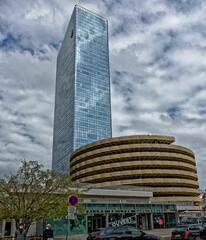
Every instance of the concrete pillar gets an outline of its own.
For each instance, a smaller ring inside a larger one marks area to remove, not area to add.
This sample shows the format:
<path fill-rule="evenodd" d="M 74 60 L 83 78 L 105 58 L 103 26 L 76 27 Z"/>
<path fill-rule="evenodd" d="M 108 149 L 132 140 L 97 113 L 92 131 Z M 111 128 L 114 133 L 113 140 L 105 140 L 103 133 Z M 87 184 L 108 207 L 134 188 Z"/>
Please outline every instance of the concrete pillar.
<path fill-rule="evenodd" d="M 0 240 L 2 236 L 3 226 L 3 221 L 4 220 L 0 221 Z"/>
<path fill-rule="evenodd" d="M 88 233 L 88 215 L 86 214 L 85 218 L 86 216 L 86 233 Z"/>
<path fill-rule="evenodd" d="M 3 239 L 5 231 L 6 220 L 3 220 L 2 223 L 2 236 L 1 236 Z"/>
<path fill-rule="evenodd" d="M 153 213 L 150 214 L 150 220 L 149 218 L 151 229 L 151 230 L 154 229 L 153 220 Z"/>
<path fill-rule="evenodd" d="M 137 229 L 139 227 L 137 221 L 138 217 L 137 219 L 137 214 L 135 214 L 136 227 Z"/>
<path fill-rule="evenodd" d="M 166 220 L 168 216 L 167 215 L 166 217 L 167 213 L 163 213 L 163 225 L 165 229 L 166 227 Z"/>
<path fill-rule="evenodd" d="M 148 214 L 146 212 L 145 216 L 146 222 L 145 229 L 149 230 L 148 229 Z"/>
<path fill-rule="evenodd" d="M 142 214 L 143 226 L 144 231 L 146 228 L 147 230 L 147 214 L 143 213 L 145 214 Z"/>
<path fill-rule="evenodd" d="M 178 211 L 175 212 L 176 219 L 176 223 L 177 225 L 181 223 L 180 222 Z"/>
<path fill-rule="evenodd" d="M 15 235 L 16 227 L 16 223 L 14 219 L 12 220 L 11 221 L 11 236 L 14 236 Z"/>
<path fill-rule="evenodd" d="M 109 213 L 106 213 L 106 227 L 109 227 Z"/>

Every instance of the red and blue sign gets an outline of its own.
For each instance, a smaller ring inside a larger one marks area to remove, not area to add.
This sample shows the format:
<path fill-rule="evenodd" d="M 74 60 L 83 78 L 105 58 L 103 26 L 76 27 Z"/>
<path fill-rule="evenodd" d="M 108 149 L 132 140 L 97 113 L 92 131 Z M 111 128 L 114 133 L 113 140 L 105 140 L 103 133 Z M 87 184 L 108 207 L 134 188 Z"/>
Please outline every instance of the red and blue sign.
<path fill-rule="evenodd" d="M 79 201 L 77 196 L 75 195 L 70 195 L 68 199 L 68 202 L 70 206 L 76 206 L 77 205 Z"/>

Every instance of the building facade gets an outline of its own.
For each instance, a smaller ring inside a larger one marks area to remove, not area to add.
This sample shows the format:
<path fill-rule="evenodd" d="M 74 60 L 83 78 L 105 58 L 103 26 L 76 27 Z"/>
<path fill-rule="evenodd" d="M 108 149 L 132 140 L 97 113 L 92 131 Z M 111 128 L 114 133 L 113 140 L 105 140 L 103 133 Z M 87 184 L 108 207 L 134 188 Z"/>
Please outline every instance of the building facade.
<path fill-rule="evenodd" d="M 73 12 L 60 50 L 57 59 L 56 85 L 55 100 L 54 123 L 53 144 L 52 165 L 52 169 L 58 171 L 69 171 L 69 157 L 74 150 L 86 144 L 105 138 L 111 137 L 112 133 L 111 128 L 111 108 L 110 85 L 109 57 L 108 40 L 108 23 L 106 19 L 77 5 L 76 5 Z"/>
<path fill-rule="evenodd" d="M 195 211 L 200 209 L 199 187 L 194 153 L 190 149 L 172 144 L 176 138 L 169 136 L 136 135 L 134 136 L 128 136 L 105 139 L 82 147 L 74 152 L 71 157 L 71 177 L 73 182 L 78 185 L 84 183 L 91 184 L 96 187 L 101 187 L 131 185 L 151 187 L 153 192 L 152 203 L 176 203 L 180 211 L 189 210 Z"/>
<path fill-rule="evenodd" d="M 83 234 L 81 239 L 85 239 L 85 237 L 90 232 L 100 228 L 120 226 L 125 224 L 145 230 L 162 228 L 175 227 L 177 223 L 177 213 L 175 204 L 153 204 L 149 201 L 152 196 L 150 188 L 131 186 L 127 187 L 121 186 L 117 187 L 94 188 L 87 190 L 82 189 L 84 192 L 80 199 L 81 205 L 84 210 L 81 214 L 77 212 L 75 219 L 70 221 L 68 230 L 68 219 L 60 219 L 45 221 L 37 226 L 37 233 L 41 234 L 46 223 L 50 223 L 52 224 L 55 236 L 58 236 L 64 238 L 66 234 L 70 235 Z M 163 221 L 163 226 L 160 226 L 157 221 L 160 217 Z"/>
<path fill-rule="evenodd" d="M 47 223 L 50 223 L 54 232 L 54 238 L 65 239 L 67 235 L 79 235 L 78 239 L 85 239 L 88 233 L 100 228 L 120 226 L 125 224 L 146 230 L 151 229 L 175 227 L 177 223 L 177 212 L 175 204 L 161 204 L 151 203 L 151 199 L 153 195 L 151 188 L 146 187 L 128 186 L 120 186 L 97 188 L 90 188 L 92 187 L 87 185 L 78 189 L 73 189 L 75 193 L 77 191 L 81 195 L 79 199 L 81 206 L 80 210 L 75 214 L 75 220 L 70 220 L 68 225 L 68 219 L 64 216 L 54 219 L 44 219 L 44 220 L 32 223 L 27 236 L 42 236 L 43 231 Z M 0 234 L 1 238 L 9 238 L 14 235 L 16 228 L 16 224 L 14 220 L 6 219 L 0 222 Z M 157 220 L 161 218 L 163 221 L 163 226 L 159 225 Z"/>
<path fill-rule="evenodd" d="M 144 187 L 130 186 L 115 186 L 113 187 L 97 188 L 89 189 L 82 200 L 82 204 L 85 204 L 85 209 L 87 217 L 87 230 L 94 230 L 99 228 L 120 226 L 121 225 L 127 224 L 137 228 L 148 229 L 158 228 L 162 227 L 157 223 L 157 218 L 162 218 L 164 223 L 164 227 L 174 227 L 177 223 L 177 213 L 175 204 L 152 204 L 151 199 L 153 195 L 151 188 Z"/>

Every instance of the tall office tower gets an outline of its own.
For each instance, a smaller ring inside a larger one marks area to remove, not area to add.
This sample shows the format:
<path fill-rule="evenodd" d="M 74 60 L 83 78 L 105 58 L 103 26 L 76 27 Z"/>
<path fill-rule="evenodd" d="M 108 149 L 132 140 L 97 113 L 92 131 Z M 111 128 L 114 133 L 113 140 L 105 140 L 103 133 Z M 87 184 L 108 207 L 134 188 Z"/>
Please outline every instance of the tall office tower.
<path fill-rule="evenodd" d="M 56 171 L 69 171 L 69 158 L 72 152 L 78 148 L 94 141 L 106 138 L 111 137 L 112 133 L 111 126 L 111 108 L 110 85 L 109 59 L 108 38 L 108 23 L 106 19 L 80 6 L 76 5 L 74 9 L 60 50 L 57 59 L 56 83 L 54 121 L 53 144 L 52 169 Z"/>

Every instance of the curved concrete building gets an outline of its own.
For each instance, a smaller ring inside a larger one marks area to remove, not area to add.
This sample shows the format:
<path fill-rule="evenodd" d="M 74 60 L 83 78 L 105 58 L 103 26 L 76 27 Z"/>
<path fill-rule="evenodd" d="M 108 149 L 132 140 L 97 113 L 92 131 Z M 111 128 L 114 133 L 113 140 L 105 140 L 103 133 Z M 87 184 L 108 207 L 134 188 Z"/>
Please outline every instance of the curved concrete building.
<path fill-rule="evenodd" d="M 134 185 L 151 187 L 153 192 L 153 202 L 170 202 L 191 204 L 198 205 L 200 201 L 199 196 L 199 187 L 194 153 L 190 149 L 172 144 L 175 140 L 175 138 L 171 136 L 147 135 L 136 135 L 132 136 L 128 136 L 104 139 L 84 146 L 75 151 L 72 155 L 70 160 L 71 174 L 72 181 L 77 184 L 86 183 L 94 184 L 97 187 L 101 187 L 125 185 Z"/>

